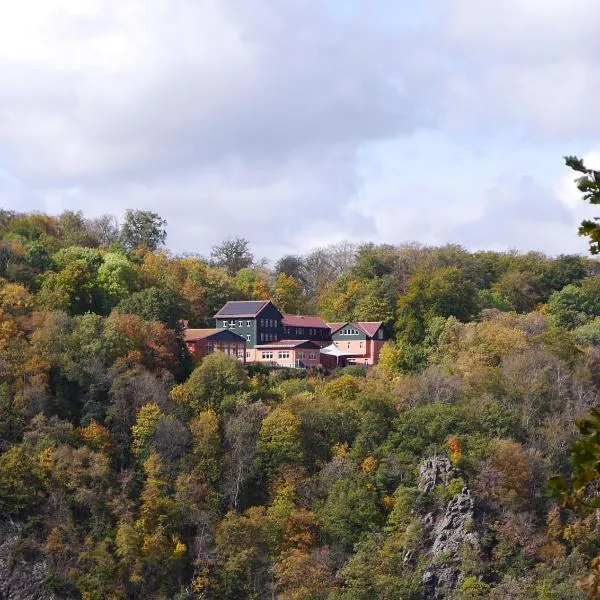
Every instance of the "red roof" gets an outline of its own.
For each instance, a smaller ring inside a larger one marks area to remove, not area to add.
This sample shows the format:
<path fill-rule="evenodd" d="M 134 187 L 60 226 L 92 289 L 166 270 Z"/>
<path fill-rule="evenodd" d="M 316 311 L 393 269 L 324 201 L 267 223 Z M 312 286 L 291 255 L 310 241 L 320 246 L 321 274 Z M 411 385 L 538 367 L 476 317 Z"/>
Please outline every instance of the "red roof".
<path fill-rule="evenodd" d="M 383 322 L 355 322 L 354 324 L 358 326 L 370 337 L 374 337 L 381 326 Z"/>
<path fill-rule="evenodd" d="M 285 314 L 282 321 L 283 326 L 301 327 L 318 328 L 328 329 L 328 324 L 324 320 L 316 316 L 294 315 Z"/>
<path fill-rule="evenodd" d="M 330 329 L 332 334 L 334 333 L 349 323 L 347 322 L 340 322 L 338 323 L 328 323 L 328 325 Z"/>
<path fill-rule="evenodd" d="M 257 349 L 282 348 L 294 348 L 306 344 L 311 344 L 316 349 L 321 347 L 310 340 L 281 340 L 273 342 L 257 345 L 254 347 Z"/>

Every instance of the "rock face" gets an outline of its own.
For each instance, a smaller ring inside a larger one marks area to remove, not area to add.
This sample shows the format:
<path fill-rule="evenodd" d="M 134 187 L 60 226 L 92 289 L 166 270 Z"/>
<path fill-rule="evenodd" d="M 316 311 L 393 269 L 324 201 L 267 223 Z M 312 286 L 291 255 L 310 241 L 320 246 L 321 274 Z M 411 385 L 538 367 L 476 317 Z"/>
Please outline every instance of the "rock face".
<path fill-rule="evenodd" d="M 21 527 L 14 523 L 0 523 L 0 600 L 57 600 L 56 596 L 48 589 L 47 581 L 49 569 L 47 563 L 42 556 L 30 553 L 24 548 Z"/>
<path fill-rule="evenodd" d="M 424 533 L 428 541 L 429 563 L 423 575 L 423 598 L 430 600 L 443 600 L 449 598 L 461 580 L 460 565 L 460 554 L 463 549 L 468 548 L 477 554 L 481 552 L 480 535 L 477 530 L 473 497 L 469 490 L 465 487 L 450 499 L 444 511 L 430 512 L 422 517 Z M 438 484 L 447 488 L 451 481 L 459 476 L 460 472 L 454 468 L 446 457 L 435 457 L 425 460 L 421 468 L 419 488 L 430 495 Z"/>
<path fill-rule="evenodd" d="M 437 456 L 428 458 L 424 461 L 420 468 L 419 481 L 419 489 L 427 493 L 432 493 L 436 485 L 441 484 L 447 487 L 451 480 L 459 476 L 459 471 L 453 467 L 449 459 L 444 456 Z"/>

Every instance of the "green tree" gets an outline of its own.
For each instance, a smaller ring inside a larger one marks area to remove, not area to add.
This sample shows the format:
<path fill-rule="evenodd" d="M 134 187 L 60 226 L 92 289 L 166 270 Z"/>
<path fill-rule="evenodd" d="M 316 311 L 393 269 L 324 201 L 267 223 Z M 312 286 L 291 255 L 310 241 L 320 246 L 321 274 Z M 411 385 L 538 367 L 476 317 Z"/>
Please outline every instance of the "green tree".
<path fill-rule="evenodd" d="M 277 407 L 263 420 L 258 443 L 259 454 L 262 462 L 267 472 L 273 473 L 281 466 L 285 464 L 297 465 L 303 462 L 303 453 L 301 431 L 302 423 L 301 419 L 290 411 L 282 407 Z"/>
<path fill-rule="evenodd" d="M 318 514 L 325 530 L 334 540 L 349 550 L 358 541 L 378 526 L 381 518 L 377 502 L 377 492 L 366 476 L 357 475 L 353 477 L 345 477 L 340 479 L 331 486 L 324 504 Z"/>
<path fill-rule="evenodd" d="M 583 195 L 583 200 L 593 205 L 600 204 L 600 171 L 594 170 L 586 167 L 582 159 L 575 156 L 565 156 L 565 162 L 568 167 L 581 174 L 576 180 L 577 187 Z M 600 218 L 582 220 L 579 230 L 579 235 L 584 236 L 589 238 L 590 252 L 597 255 L 600 251 Z"/>
<path fill-rule="evenodd" d="M 249 389 L 249 380 L 243 364 L 235 358 L 231 358 L 221 352 L 215 352 L 204 358 L 202 362 L 192 373 L 189 379 L 183 386 L 183 397 L 185 402 L 191 406 L 194 411 L 199 413 L 206 410 L 213 410 L 218 413 L 225 398 Z"/>
<path fill-rule="evenodd" d="M 140 247 L 146 248 L 150 250 L 155 250 L 165 243 L 167 234 L 165 229 L 167 222 L 156 213 L 149 211 L 135 210 L 127 209 L 121 231 L 121 242 L 124 248 L 128 250 L 133 250 Z"/>
<path fill-rule="evenodd" d="M 135 288 L 137 281 L 137 273 L 133 265 L 125 255 L 116 253 L 107 253 L 104 257 L 103 263 L 98 270 L 98 284 L 103 294 L 107 309 L 109 310 L 131 293 Z"/>
<path fill-rule="evenodd" d="M 586 324 L 598 316 L 600 316 L 600 299 L 597 295 L 592 296 L 579 286 L 571 284 L 565 287 L 561 290 L 553 293 L 548 303 L 548 309 L 556 324 L 561 327 L 571 329 Z"/>
<path fill-rule="evenodd" d="M 431 273 L 427 272 L 418 273 L 411 282 L 408 293 L 399 299 L 396 327 L 399 336 L 411 343 L 419 343 L 424 339 L 427 328 L 427 322 L 435 317 L 445 317 L 454 316 L 460 320 L 465 321 L 471 318 L 477 311 L 477 291 L 473 283 L 467 280 L 458 268 L 451 267 L 437 270 Z"/>
<path fill-rule="evenodd" d="M 137 315 L 147 321 L 159 321 L 171 328 L 176 328 L 182 316 L 181 301 L 177 294 L 167 289 L 160 289 L 153 287 L 138 291 L 125 298 L 116 306 L 116 310 L 125 314 Z"/>

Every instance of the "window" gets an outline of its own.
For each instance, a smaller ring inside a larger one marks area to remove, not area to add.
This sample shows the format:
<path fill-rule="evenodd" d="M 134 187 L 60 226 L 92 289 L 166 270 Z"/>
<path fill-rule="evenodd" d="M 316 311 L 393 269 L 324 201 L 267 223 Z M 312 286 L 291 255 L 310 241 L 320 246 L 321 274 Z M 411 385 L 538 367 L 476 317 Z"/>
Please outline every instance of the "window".
<path fill-rule="evenodd" d="M 249 327 L 251 326 L 251 321 L 249 320 L 246 321 L 246 326 Z"/>
<path fill-rule="evenodd" d="M 231 320 L 229 324 L 230 328 L 235 328 L 236 326 L 235 321 L 233 320 Z"/>
<path fill-rule="evenodd" d="M 383 331 L 381 328 L 378 333 L 378 337 L 379 339 L 383 339 Z"/>
<path fill-rule="evenodd" d="M 251 354 L 250 351 L 247 351 L 246 354 L 246 359 L 250 359 L 251 358 Z"/>
<path fill-rule="evenodd" d="M 239 320 L 241 321 L 238 321 L 238 325 L 239 327 L 243 327 L 243 321 Z"/>
<path fill-rule="evenodd" d="M 271 351 L 266 351 L 262 352 L 262 358 L 265 359 L 272 359 L 273 357 L 273 352 Z"/>
<path fill-rule="evenodd" d="M 264 341 L 264 333 L 262 333 L 261 332 L 260 337 L 261 342 Z"/>
<path fill-rule="evenodd" d="M 250 342 L 251 340 L 251 336 L 249 333 L 247 336 L 246 334 L 247 341 Z"/>
<path fill-rule="evenodd" d="M 347 347 L 349 350 L 351 345 L 350 342 L 347 343 Z"/>
<path fill-rule="evenodd" d="M 363 346 L 363 342 L 361 341 L 359 345 L 359 349 L 360 347 L 362 350 Z"/>
<path fill-rule="evenodd" d="M 290 357 L 290 352 L 288 351 L 280 351 L 278 354 L 278 358 L 281 359 L 289 359 Z"/>
<path fill-rule="evenodd" d="M 227 321 L 224 320 L 222 324 L 223 329 L 224 328 L 227 328 Z"/>
<path fill-rule="evenodd" d="M 304 360 L 305 358 L 305 354 L 304 352 L 300 352 L 298 356 L 298 357 L 300 360 Z"/>
<path fill-rule="evenodd" d="M 317 353 L 315 352 L 310 352 L 309 355 L 309 359 L 312 360 L 316 360 L 317 358 Z"/>

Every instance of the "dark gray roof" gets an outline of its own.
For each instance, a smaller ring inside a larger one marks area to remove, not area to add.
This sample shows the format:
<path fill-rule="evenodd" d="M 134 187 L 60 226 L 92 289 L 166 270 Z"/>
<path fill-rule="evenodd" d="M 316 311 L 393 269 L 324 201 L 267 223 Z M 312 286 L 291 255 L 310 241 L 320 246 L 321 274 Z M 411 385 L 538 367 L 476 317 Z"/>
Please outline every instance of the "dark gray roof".
<path fill-rule="evenodd" d="M 270 301 L 228 301 L 214 316 L 215 318 L 236 317 L 256 317 L 265 307 Z"/>

